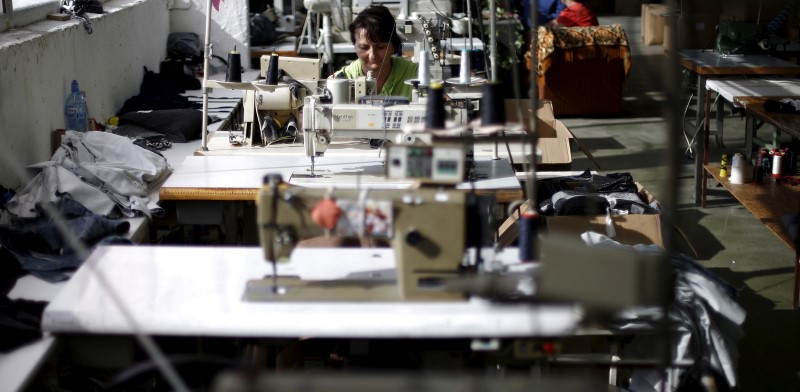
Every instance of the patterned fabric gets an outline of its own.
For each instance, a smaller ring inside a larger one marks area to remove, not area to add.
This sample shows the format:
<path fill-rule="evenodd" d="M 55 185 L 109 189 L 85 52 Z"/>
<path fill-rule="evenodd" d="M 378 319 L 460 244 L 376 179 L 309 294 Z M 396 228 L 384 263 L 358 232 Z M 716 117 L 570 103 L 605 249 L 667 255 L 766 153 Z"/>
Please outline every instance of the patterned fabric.
<path fill-rule="evenodd" d="M 624 60 L 626 78 L 630 69 L 630 57 L 629 46 L 626 33 L 620 24 L 580 27 L 564 27 L 548 28 L 543 26 L 538 29 L 536 72 L 542 77 L 549 67 L 551 62 L 549 58 L 556 49 L 563 50 L 565 61 L 570 61 L 593 58 L 600 58 L 611 59 L 620 58 Z M 525 54 L 529 67 L 531 66 L 531 54 L 530 50 Z"/>

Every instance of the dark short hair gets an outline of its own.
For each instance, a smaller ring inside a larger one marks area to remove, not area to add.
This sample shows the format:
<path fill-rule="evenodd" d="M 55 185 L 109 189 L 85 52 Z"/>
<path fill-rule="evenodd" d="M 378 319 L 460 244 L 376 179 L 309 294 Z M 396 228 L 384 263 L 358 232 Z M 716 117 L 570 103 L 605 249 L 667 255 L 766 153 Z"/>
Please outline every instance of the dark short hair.
<path fill-rule="evenodd" d="M 400 55 L 402 52 L 402 43 L 398 35 L 395 30 L 395 20 L 388 8 L 382 5 L 373 5 L 361 11 L 349 26 L 352 43 L 355 44 L 356 40 L 356 29 L 364 29 L 366 35 L 369 40 L 376 43 L 385 42 L 389 42 L 394 46 L 395 54 Z"/>

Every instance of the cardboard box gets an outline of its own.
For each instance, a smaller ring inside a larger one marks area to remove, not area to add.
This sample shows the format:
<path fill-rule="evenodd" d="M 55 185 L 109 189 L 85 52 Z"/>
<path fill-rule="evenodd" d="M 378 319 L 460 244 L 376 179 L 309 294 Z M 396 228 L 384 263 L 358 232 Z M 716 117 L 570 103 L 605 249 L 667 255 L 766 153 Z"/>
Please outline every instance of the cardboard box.
<path fill-rule="evenodd" d="M 654 244 L 664 248 L 660 214 L 630 214 L 628 215 L 614 215 L 612 218 L 616 235 L 613 239 L 618 242 L 628 245 L 647 244 Z M 549 233 L 559 233 L 579 237 L 584 231 L 594 231 L 606 235 L 606 215 L 596 215 L 594 216 L 561 216 L 545 217 L 545 222 Z M 637 191 L 645 202 L 651 203 L 657 200 L 641 184 L 637 183 Z"/>
<path fill-rule="evenodd" d="M 569 170 L 572 162 L 571 147 L 571 142 L 574 138 L 572 132 L 560 121 L 555 118 L 552 103 L 548 100 L 538 100 L 539 106 L 537 110 L 538 136 L 538 146 L 541 153 L 541 159 L 536 163 L 540 165 L 537 170 Z M 506 117 L 509 122 L 520 122 L 518 107 L 522 108 L 523 121 L 530 121 L 530 101 L 526 99 L 521 100 L 507 99 L 505 105 Z M 525 159 L 530 159 L 529 152 Z"/>
<path fill-rule="evenodd" d="M 659 45 L 663 43 L 664 38 L 665 14 L 667 14 L 671 11 L 667 5 L 659 4 L 642 4 L 642 42 L 647 45 Z"/>
<path fill-rule="evenodd" d="M 665 18 L 664 32 L 663 37 L 663 44 L 666 51 L 671 48 L 678 49 L 714 49 L 716 45 L 715 37 L 719 14 L 684 14 L 686 15 L 673 16 Z M 672 42 L 673 36 L 673 30 L 677 29 L 676 34 L 677 41 Z"/>

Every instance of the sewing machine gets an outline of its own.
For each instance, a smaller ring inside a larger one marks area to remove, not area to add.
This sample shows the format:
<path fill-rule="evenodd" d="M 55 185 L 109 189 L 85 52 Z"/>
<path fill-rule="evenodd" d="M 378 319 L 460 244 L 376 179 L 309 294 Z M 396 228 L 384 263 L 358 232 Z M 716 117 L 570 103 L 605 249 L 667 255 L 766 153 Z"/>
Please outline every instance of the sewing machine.
<path fill-rule="evenodd" d="M 266 260 L 274 265 L 288 260 L 292 252 L 303 239 L 326 237 L 370 239 L 390 243 L 396 254 L 397 281 L 358 279 L 318 282 L 276 277 L 276 271 L 271 278 L 249 281 L 244 299 L 256 301 L 330 300 L 389 301 L 414 300 L 457 300 L 462 298 L 462 293 L 444 291 L 446 279 L 458 276 L 464 268 L 462 264 L 468 244 L 483 243 L 494 232 L 481 229 L 492 216 L 493 197 L 469 195 L 465 192 L 442 188 L 437 189 L 425 188 L 402 190 L 341 189 L 329 190 L 291 186 L 283 181 L 279 175 L 268 175 L 258 197 L 258 221 L 260 240 Z"/>
<path fill-rule="evenodd" d="M 751 23 L 727 20 L 719 23 L 718 28 L 716 44 L 716 48 L 717 52 L 723 55 L 734 55 L 755 54 L 768 52 L 774 50 L 780 45 L 786 43 L 786 40 L 774 34 L 767 33 L 762 25 Z"/>
<path fill-rule="evenodd" d="M 315 92 L 321 75 L 321 65 L 318 59 L 281 56 L 278 59 L 278 68 L 283 71 L 284 75 L 296 81 L 294 85 L 280 82 L 276 85 L 268 85 L 261 81 L 245 84 L 243 94 L 241 123 L 235 123 L 229 134 L 229 142 L 234 145 L 265 146 L 280 139 L 289 137 L 293 138 L 297 136 L 297 119 L 305 97 L 308 91 Z M 260 75 L 264 77 L 268 74 L 270 56 L 262 56 L 260 63 Z"/>
<path fill-rule="evenodd" d="M 418 130 L 424 125 L 426 110 L 425 105 L 414 104 L 386 105 L 375 105 L 350 103 L 344 104 L 322 103 L 320 96 L 312 96 L 305 99 L 303 114 L 303 121 L 304 143 L 306 150 L 306 155 L 312 158 L 322 156 L 334 135 L 338 137 L 395 140 L 400 136 L 406 133 L 410 133 L 413 125 L 418 125 Z"/>

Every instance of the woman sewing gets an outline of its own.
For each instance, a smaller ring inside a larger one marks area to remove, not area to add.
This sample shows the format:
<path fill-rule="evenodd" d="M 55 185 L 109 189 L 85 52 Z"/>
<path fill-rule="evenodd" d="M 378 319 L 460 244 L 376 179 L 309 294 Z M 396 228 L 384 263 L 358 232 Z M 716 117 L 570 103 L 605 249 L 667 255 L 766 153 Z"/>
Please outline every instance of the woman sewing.
<path fill-rule="evenodd" d="M 333 74 L 330 78 L 339 78 L 354 79 L 360 76 L 366 76 L 369 70 L 376 81 L 378 95 L 397 95 L 411 98 L 413 88 L 404 81 L 417 78 L 417 64 L 397 56 L 401 54 L 402 43 L 395 31 L 395 20 L 386 6 L 374 5 L 362 10 L 349 26 L 350 34 L 358 59 Z"/>

